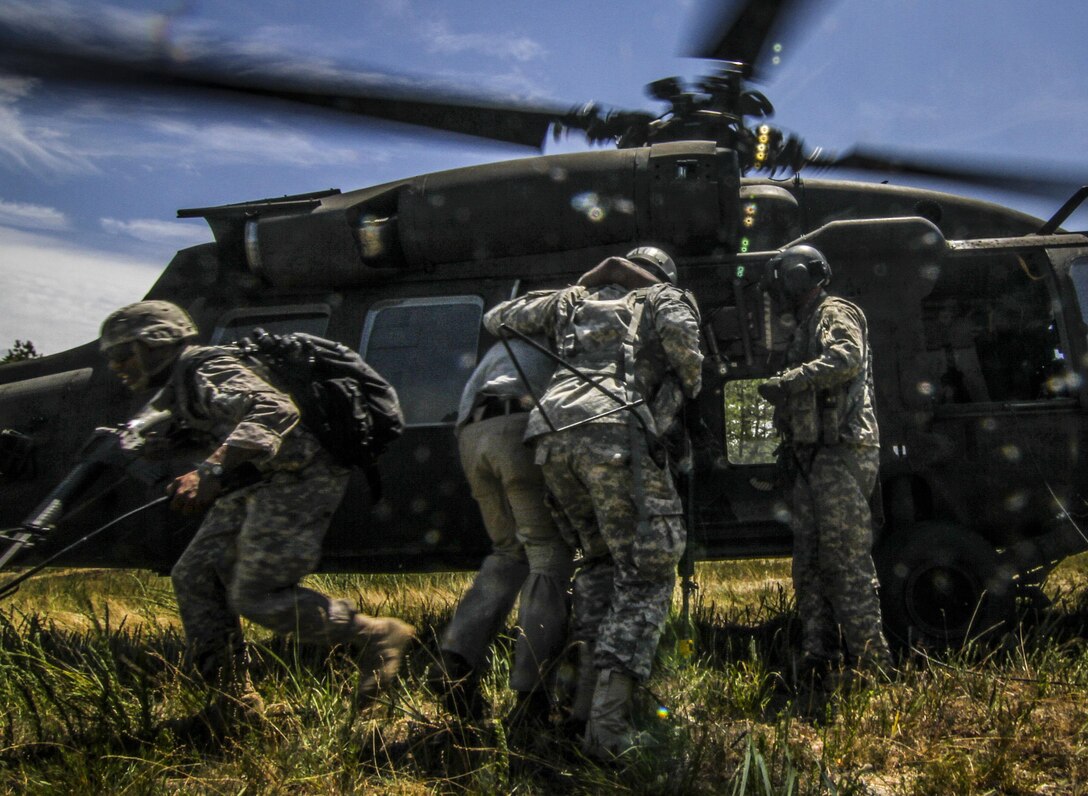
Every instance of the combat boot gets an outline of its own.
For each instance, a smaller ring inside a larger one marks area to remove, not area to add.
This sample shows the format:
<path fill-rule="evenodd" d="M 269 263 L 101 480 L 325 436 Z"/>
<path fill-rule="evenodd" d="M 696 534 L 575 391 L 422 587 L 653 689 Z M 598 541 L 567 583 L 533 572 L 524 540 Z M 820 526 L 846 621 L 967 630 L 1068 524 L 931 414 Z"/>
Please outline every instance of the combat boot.
<path fill-rule="evenodd" d="M 529 748 L 534 742 L 552 729 L 551 720 L 552 701 L 545 687 L 541 686 L 531 691 L 519 692 L 514 706 L 503 722 L 508 745 L 512 748 L 523 749 Z"/>
<path fill-rule="evenodd" d="M 613 760 L 653 745 L 653 739 L 635 728 L 632 718 L 635 679 L 629 675 L 615 670 L 604 669 L 599 672 L 594 691 L 582 749 L 587 755 L 603 760 Z"/>
<path fill-rule="evenodd" d="M 435 694 L 447 712 L 462 722 L 477 723 L 483 721 L 487 715 L 486 704 L 480 689 L 480 675 L 464 657 L 455 652 L 443 650 L 440 654 L 440 659 L 431 664 L 428 670 L 427 681 L 430 688 Z"/>
<path fill-rule="evenodd" d="M 402 662 L 406 649 L 415 637 L 415 628 L 405 622 L 389 617 L 373 617 L 357 614 L 353 621 L 354 632 L 350 639 L 355 661 L 360 671 L 360 677 L 356 692 L 356 702 L 361 705 L 375 696 L 379 690 L 391 686 Z"/>
<path fill-rule="evenodd" d="M 265 720 L 265 706 L 262 698 L 247 675 L 244 679 L 220 689 L 210 691 L 205 706 L 191 715 L 165 721 L 161 726 L 172 734 L 179 741 L 200 745 L 219 741 L 260 724 Z"/>
<path fill-rule="evenodd" d="M 598 671 L 593 664 L 593 655 L 591 647 L 583 642 L 579 649 L 579 657 L 578 672 L 573 701 L 570 710 L 570 715 L 564 720 L 562 728 L 564 735 L 571 738 L 584 735 L 591 709 L 594 692 L 598 677 Z"/>

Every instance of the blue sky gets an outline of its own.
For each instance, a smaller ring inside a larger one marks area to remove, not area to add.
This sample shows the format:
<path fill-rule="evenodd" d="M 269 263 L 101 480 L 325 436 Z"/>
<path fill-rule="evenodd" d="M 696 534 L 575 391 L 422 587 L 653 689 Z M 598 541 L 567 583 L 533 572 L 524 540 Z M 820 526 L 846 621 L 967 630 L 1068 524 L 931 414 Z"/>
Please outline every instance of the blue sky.
<path fill-rule="evenodd" d="M 349 119 L 245 105 L 196 105 L 169 98 L 57 89 L 29 79 L 0 77 L 0 352 L 20 337 L 48 354 L 94 338 L 100 319 L 117 305 L 139 299 L 178 248 L 211 239 L 204 221 L 175 219 L 176 209 L 331 188 L 354 189 L 419 173 L 534 154 L 531 150 L 391 130 Z M 1088 70 L 1088 4 L 1064 0 L 822 0 L 820 14 L 786 44 L 781 63 L 761 86 L 779 110 L 774 121 L 812 144 L 840 150 L 861 143 L 906 151 L 966 156 L 1004 166 L 1043 161 L 1069 164 L 1072 178 L 1088 182 Z M 697 0 L 625 0 L 568 2 L 455 0 L 317 0 L 313 2 L 73 2 L 0 0 L 0 19 L 30 18 L 64 34 L 93 28 L 115 30 L 182 52 L 199 52 L 219 40 L 298 70 L 343 67 L 420 75 L 503 97 L 573 106 L 590 100 L 629 109 L 660 109 L 642 93 L 645 83 L 672 74 L 691 79 L 709 70 L 711 63 L 679 57 L 706 4 Z M 1046 218 L 1061 202 L 929 182 L 932 187 L 981 196 Z M 573 140 L 547 146 L 549 152 L 586 148 Z M 1088 229 L 1088 215 L 1082 210 L 1068 226 Z"/>

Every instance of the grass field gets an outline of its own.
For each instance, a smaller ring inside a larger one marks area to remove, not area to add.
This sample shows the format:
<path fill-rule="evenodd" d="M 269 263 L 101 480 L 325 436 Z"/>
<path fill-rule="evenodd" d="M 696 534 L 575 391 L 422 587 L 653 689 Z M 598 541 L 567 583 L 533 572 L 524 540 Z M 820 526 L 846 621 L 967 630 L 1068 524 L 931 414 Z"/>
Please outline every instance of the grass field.
<path fill-rule="evenodd" d="M 586 761 L 573 745 L 540 736 L 527 748 L 509 749 L 499 720 L 475 734 L 449 722 L 422 683 L 435 638 L 468 580 L 468 575 L 315 576 L 317 588 L 352 597 L 367 612 L 401 616 L 421 629 L 422 643 L 413 651 L 398 686 L 379 703 L 359 713 L 350 704 L 354 669 L 339 656 L 297 647 L 250 627 L 257 648 L 256 683 L 273 716 L 265 723 L 213 746 L 182 744 L 157 728 L 162 719 L 193 711 L 200 693 L 179 669 L 182 643 L 169 581 L 143 572 L 54 570 L 40 574 L 0 607 L 0 791 L 15 793 L 290 793 L 426 793 L 901 794 L 993 794 L 1088 793 L 1088 559 L 1079 556 L 1058 567 L 1045 585 L 1050 606 L 1025 609 L 1021 627 L 1000 646 L 970 648 L 940 657 L 906 656 L 892 683 L 857 687 L 815 699 L 794 697 L 781 683 L 798 640 L 787 560 L 702 564 L 693 612 L 694 655 L 681 654 L 688 632 L 674 614 L 662 643 L 657 672 L 639 698 L 646 725 L 661 744 L 654 753 L 620 768 Z M 509 643 L 499 645 L 485 687 L 497 718 L 509 710 L 513 697 L 504 685 L 509 663 Z"/>

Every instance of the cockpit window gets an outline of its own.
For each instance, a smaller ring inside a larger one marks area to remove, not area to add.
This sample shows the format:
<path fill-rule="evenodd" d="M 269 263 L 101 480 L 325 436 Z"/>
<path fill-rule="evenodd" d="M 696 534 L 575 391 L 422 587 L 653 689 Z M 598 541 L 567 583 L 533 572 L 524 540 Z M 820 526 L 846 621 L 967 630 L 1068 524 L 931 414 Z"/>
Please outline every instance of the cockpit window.
<path fill-rule="evenodd" d="M 455 422 L 462 389 L 476 363 L 483 303 L 478 295 L 403 299 L 377 302 L 368 313 L 360 347 L 363 357 L 396 388 L 407 424 L 411 426 L 451 425 Z"/>

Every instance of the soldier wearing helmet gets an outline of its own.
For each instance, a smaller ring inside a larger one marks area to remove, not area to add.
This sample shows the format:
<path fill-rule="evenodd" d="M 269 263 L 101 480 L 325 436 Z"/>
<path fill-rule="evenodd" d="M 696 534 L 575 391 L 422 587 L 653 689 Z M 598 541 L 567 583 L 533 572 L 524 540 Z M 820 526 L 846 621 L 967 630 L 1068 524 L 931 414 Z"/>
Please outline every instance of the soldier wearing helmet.
<path fill-rule="evenodd" d="M 240 619 L 244 617 L 283 635 L 293 633 L 304 643 L 344 644 L 356 652 L 363 691 L 370 692 L 393 677 L 414 630 L 398 619 L 364 616 L 349 603 L 297 585 L 319 561 L 323 536 L 345 490 L 349 475 L 299 422 L 299 411 L 291 397 L 269 383 L 257 365 L 245 362 L 229 349 L 195 346 L 198 329 L 184 310 L 166 301 L 143 301 L 116 310 L 103 323 L 100 346 L 112 369 L 132 391 L 155 389 L 148 409 L 171 413 L 177 438 L 208 451 L 203 461 L 168 485 L 172 508 L 187 513 L 207 510 L 198 530 L 170 572 L 186 637 L 188 661 L 208 686 L 208 704 L 193 716 L 169 723 L 177 734 L 204 737 L 230 730 L 239 720 L 260 714 L 260 698 L 249 680 Z M 248 471 L 247 485 L 225 488 Z"/>
<path fill-rule="evenodd" d="M 523 334 L 545 334 L 571 368 L 560 365 L 527 425 L 526 438 L 534 443 L 560 528 L 584 556 L 574 584 L 573 637 L 580 644 L 581 668 L 572 719 L 585 723 L 584 749 L 597 757 L 610 758 L 646 743 L 647 738 L 636 729 L 631 712 L 634 684 L 647 680 L 668 611 L 678 564 L 687 539 L 682 513 L 663 440 L 683 423 L 679 413 L 684 400 L 696 397 L 700 389 L 702 356 L 699 343 L 699 313 L 692 297 L 676 285 L 676 266 L 664 250 L 640 246 L 623 257 L 609 257 L 581 276 L 576 285 L 556 291 L 538 291 L 501 304 L 485 314 L 484 325 L 491 334 L 502 335 L 506 326 Z"/>
<path fill-rule="evenodd" d="M 149 300 L 130 305 L 112 313 L 103 324 L 100 342 L 100 347 L 114 371 L 129 388 L 135 391 L 147 389 L 153 380 L 162 375 L 173 362 L 185 342 L 198 337 L 197 329 L 186 312 L 170 302 Z"/>
<path fill-rule="evenodd" d="M 823 254 L 811 245 L 794 245 L 769 260 L 762 284 L 778 311 L 793 314 L 796 324 L 786 352 L 786 369 L 759 386 L 759 393 L 775 407 L 775 423 L 783 441 L 779 451 L 792 481 L 793 577 L 802 627 L 801 677 L 820 676 L 840 667 L 844 643 L 847 667 L 870 671 L 890 667 L 890 654 L 883 634 L 875 568 L 872 559 L 872 520 L 869 504 L 879 470 L 879 433 L 875 413 L 872 362 L 866 319 L 860 308 L 848 301 L 828 295 L 825 288 L 831 281 L 831 268 Z"/>

